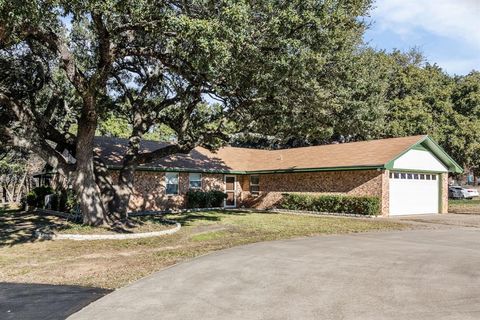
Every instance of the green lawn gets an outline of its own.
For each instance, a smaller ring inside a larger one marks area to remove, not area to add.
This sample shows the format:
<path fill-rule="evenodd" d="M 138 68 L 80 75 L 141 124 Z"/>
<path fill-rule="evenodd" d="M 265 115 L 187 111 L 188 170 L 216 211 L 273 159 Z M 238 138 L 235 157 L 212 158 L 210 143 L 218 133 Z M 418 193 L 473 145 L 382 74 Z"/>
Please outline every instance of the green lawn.
<path fill-rule="evenodd" d="M 477 199 L 467 200 L 449 200 L 449 212 L 452 213 L 474 214 L 480 214 L 480 199 L 476 198 Z"/>
<path fill-rule="evenodd" d="M 152 238 L 132 240 L 78 241 L 65 240 L 59 241 L 33 241 L 25 237 L 20 237 L 10 245 L 4 244 L 13 234 L 3 236 L 4 246 L 0 248 L 0 281 L 9 282 L 28 282 L 58 284 L 73 284 L 109 288 L 118 288 L 153 272 L 182 261 L 217 250 L 239 245 L 262 241 L 316 235 L 403 229 L 408 227 L 404 224 L 382 219 L 367 219 L 332 217 L 320 217 L 267 213 L 230 212 L 215 211 L 178 215 L 171 215 L 167 217 L 182 223 L 182 229 L 174 235 Z M 17 217 L 16 225 L 24 223 L 21 217 Z M 7 224 L 0 222 L 3 230 Z"/>
<path fill-rule="evenodd" d="M 21 210 L 19 209 L 7 209 L 0 207 L 0 215 L 7 213 L 11 213 L 18 212 Z"/>

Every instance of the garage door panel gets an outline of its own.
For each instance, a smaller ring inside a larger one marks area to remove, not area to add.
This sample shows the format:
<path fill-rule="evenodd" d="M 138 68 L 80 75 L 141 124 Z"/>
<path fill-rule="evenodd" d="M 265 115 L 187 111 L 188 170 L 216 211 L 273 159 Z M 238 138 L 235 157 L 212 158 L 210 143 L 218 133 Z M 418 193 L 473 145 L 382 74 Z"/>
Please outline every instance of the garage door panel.
<path fill-rule="evenodd" d="M 435 176 L 435 180 L 419 179 L 420 174 L 416 175 L 417 179 L 414 179 L 414 175 L 409 174 L 410 179 L 406 178 L 390 178 L 389 185 L 389 191 L 390 195 L 389 199 L 390 215 L 428 214 L 439 212 L 439 183 L 438 176 L 429 174 L 431 179 Z M 406 175 L 402 175 L 403 177 L 407 177 Z"/>

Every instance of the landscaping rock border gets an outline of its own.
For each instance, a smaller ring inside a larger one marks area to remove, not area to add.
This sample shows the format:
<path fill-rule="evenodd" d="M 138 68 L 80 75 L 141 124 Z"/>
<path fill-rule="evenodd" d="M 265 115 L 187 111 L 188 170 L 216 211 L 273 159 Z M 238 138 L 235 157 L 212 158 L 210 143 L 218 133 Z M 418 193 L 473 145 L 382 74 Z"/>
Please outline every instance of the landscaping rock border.
<path fill-rule="evenodd" d="M 147 238 L 173 234 L 177 232 L 181 229 L 181 224 L 175 221 L 164 219 L 164 221 L 176 226 L 171 229 L 151 232 L 124 234 L 57 234 L 51 231 L 39 229 L 34 232 L 34 237 L 38 239 L 47 240 L 74 240 L 79 241 L 102 240 L 113 240 L 136 239 Z M 158 215 L 193 212 L 203 211 L 224 210 L 224 208 L 214 207 L 216 208 L 200 208 L 175 210 L 155 211 L 146 211 L 128 212 L 129 216 L 134 217 L 154 215 Z M 33 210 L 38 213 L 53 215 L 69 219 L 78 219 L 79 215 L 67 213 L 46 209 L 41 209 L 37 208 Z"/>
<path fill-rule="evenodd" d="M 54 234 L 56 233 L 40 230 L 35 230 L 34 236 L 39 239 L 48 240 L 73 240 L 80 241 L 103 240 L 116 240 L 137 239 L 155 237 L 173 234 L 177 232 L 181 229 L 181 224 L 177 222 L 169 220 L 163 220 L 176 226 L 172 228 L 165 230 L 150 232 L 139 233 L 119 234 Z"/>

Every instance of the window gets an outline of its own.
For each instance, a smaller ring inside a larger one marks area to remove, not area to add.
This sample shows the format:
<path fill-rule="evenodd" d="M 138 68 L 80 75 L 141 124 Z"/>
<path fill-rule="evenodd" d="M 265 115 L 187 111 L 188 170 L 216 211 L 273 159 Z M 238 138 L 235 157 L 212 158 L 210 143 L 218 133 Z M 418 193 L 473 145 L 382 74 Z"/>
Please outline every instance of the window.
<path fill-rule="evenodd" d="M 432 177 L 428 174 L 424 175 L 426 176 L 426 180 L 431 180 L 430 177 Z"/>
<path fill-rule="evenodd" d="M 259 176 L 255 176 L 257 175 L 253 176 L 250 176 L 250 192 L 253 194 L 259 194 L 260 189 L 259 186 Z"/>
<path fill-rule="evenodd" d="M 420 178 L 421 180 L 425 180 L 425 174 L 420 174 Z"/>
<path fill-rule="evenodd" d="M 401 173 L 401 179 L 406 179 L 407 177 L 405 173 Z"/>
<path fill-rule="evenodd" d="M 400 174 L 396 172 L 395 171 L 394 176 L 395 179 L 399 179 L 400 178 Z"/>
<path fill-rule="evenodd" d="M 407 173 L 407 178 L 409 179 L 413 179 L 413 175 L 409 173 L 408 175 Z"/>
<path fill-rule="evenodd" d="M 432 175 L 432 180 L 436 180 L 436 175 Z"/>
<path fill-rule="evenodd" d="M 174 195 L 178 194 L 178 187 L 179 177 L 178 173 L 174 172 L 167 172 L 165 176 L 166 180 L 166 194 L 169 195 Z"/>
<path fill-rule="evenodd" d="M 414 174 L 414 179 L 417 180 L 419 179 L 419 174 Z"/>
<path fill-rule="evenodd" d="M 202 174 L 200 173 L 190 173 L 189 176 L 189 188 L 192 189 L 201 189 L 202 187 Z"/>

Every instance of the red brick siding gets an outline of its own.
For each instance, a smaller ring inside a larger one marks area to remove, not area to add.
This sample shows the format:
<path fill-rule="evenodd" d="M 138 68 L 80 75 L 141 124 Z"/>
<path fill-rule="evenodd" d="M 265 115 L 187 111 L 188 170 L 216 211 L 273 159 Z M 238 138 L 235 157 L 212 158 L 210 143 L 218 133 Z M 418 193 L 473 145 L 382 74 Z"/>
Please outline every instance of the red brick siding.
<path fill-rule="evenodd" d="M 137 171 L 135 175 L 134 191 L 129 204 L 129 209 L 133 211 L 144 210 L 155 210 L 176 209 L 185 207 L 185 195 L 189 188 L 189 173 L 179 173 L 179 195 L 166 195 L 165 192 L 166 185 L 165 180 L 165 172 L 141 171 Z M 224 190 L 223 174 L 202 174 L 202 190 Z M 118 177 L 118 172 L 112 172 L 112 177 L 115 181 Z"/>
<path fill-rule="evenodd" d="M 260 174 L 260 193 L 257 197 L 250 194 L 250 175 L 237 175 L 236 191 L 238 207 L 252 207 L 262 209 L 274 207 L 280 202 L 283 193 L 291 192 L 318 194 L 338 194 L 378 196 L 382 198 L 382 212 L 388 212 L 388 191 L 384 191 L 388 184 L 388 172 L 383 173 L 375 170 L 351 171 L 272 174 Z M 137 171 L 135 181 L 135 190 L 129 205 L 130 210 L 160 210 L 181 208 L 185 206 L 185 194 L 189 188 L 188 173 L 179 173 L 179 195 L 165 195 L 165 172 L 155 172 Z M 202 190 L 209 190 L 215 189 L 225 191 L 224 174 L 202 174 Z M 114 172 L 114 178 L 118 175 Z"/>
<path fill-rule="evenodd" d="M 440 213 L 448 213 L 448 173 L 442 173 L 440 176 L 440 183 L 442 184 L 440 189 L 442 193 L 440 194 L 441 200 Z"/>
<path fill-rule="evenodd" d="M 247 207 L 254 207 L 259 209 L 263 209 L 277 206 L 282 198 L 283 193 L 336 194 L 342 194 L 362 196 L 377 196 L 383 199 L 382 204 L 382 213 L 388 212 L 388 192 L 384 192 L 383 188 L 388 186 L 388 173 L 374 170 L 357 170 L 353 171 L 316 172 L 308 173 L 260 174 L 260 194 L 256 196 L 251 195 L 249 191 L 249 176 L 243 176 L 241 199 L 241 204 Z M 387 197 L 387 202 L 385 205 L 385 197 Z"/>

